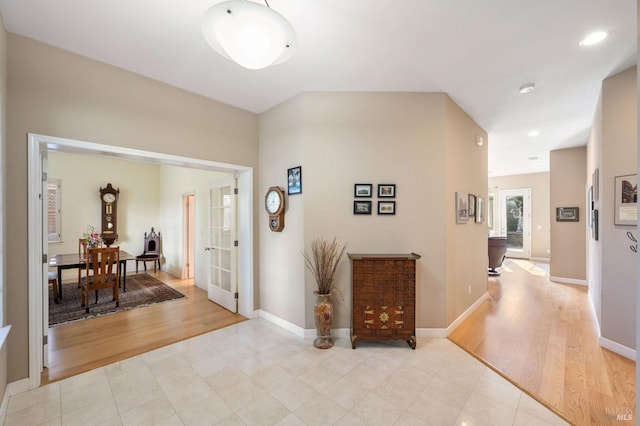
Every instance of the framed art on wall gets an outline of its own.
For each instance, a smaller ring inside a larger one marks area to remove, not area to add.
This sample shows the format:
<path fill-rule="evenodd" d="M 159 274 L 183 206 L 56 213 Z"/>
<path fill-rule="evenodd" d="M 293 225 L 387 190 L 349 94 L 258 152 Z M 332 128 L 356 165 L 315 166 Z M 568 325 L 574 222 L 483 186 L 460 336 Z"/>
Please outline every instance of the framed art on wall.
<path fill-rule="evenodd" d="M 637 174 L 632 174 L 633 175 L 616 176 L 615 181 L 614 194 L 615 206 L 614 225 L 628 225 L 635 226 L 637 223 Z"/>
<path fill-rule="evenodd" d="M 294 194 L 298 194 L 302 193 L 301 172 L 301 166 L 296 166 L 298 167 L 289 168 L 287 172 L 288 188 L 288 195 Z"/>
<path fill-rule="evenodd" d="M 483 197 L 479 196 L 476 197 L 475 214 L 475 222 L 478 223 L 483 223 L 485 214 L 484 212 L 485 206 L 485 201 Z"/>
<path fill-rule="evenodd" d="M 579 222 L 579 207 L 557 207 L 556 210 L 556 222 Z"/>
<path fill-rule="evenodd" d="M 474 194 L 469 194 L 468 197 L 468 214 L 469 218 L 473 218 L 475 217 L 476 197 Z"/>
<path fill-rule="evenodd" d="M 370 201 L 354 201 L 353 212 L 353 214 L 358 215 L 371 215 L 371 208 L 372 202 Z"/>
<path fill-rule="evenodd" d="M 379 215 L 395 215 L 395 201 L 378 201 L 378 211 L 377 211 Z"/>
<path fill-rule="evenodd" d="M 371 197 L 372 195 L 372 184 L 354 184 L 354 197 Z"/>
<path fill-rule="evenodd" d="M 378 187 L 378 197 L 381 198 L 394 198 L 395 196 L 395 184 L 379 184 Z"/>
<path fill-rule="evenodd" d="M 467 193 L 457 192 L 455 194 L 455 199 L 456 223 L 460 224 L 467 223 L 469 218 L 468 211 L 468 203 L 469 199 Z"/>

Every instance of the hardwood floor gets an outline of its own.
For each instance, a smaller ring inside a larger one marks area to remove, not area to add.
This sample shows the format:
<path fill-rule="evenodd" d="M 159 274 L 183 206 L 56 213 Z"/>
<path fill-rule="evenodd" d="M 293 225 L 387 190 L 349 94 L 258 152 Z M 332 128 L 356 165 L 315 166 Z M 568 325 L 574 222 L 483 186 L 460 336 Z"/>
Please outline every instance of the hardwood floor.
<path fill-rule="evenodd" d="M 193 284 L 193 280 L 180 280 L 165 272 L 149 273 L 184 294 L 185 298 L 76 322 L 58 325 L 49 329 L 49 365 L 41 375 L 41 383 L 45 384 L 100 367 L 142 353 L 239 322 L 244 321 L 244 317 L 232 313 L 208 300 L 206 292 Z"/>
<path fill-rule="evenodd" d="M 636 421 L 635 404 L 635 362 L 602 348 L 598 344 L 597 323 L 589 301 L 586 287 L 550 282 L 542 269 L 527 261 L 507 260 L 500 277 L 489 279 L 488 288 L 490 299 L 482 303 L 448 338 L 489 365 L 533 397 L 578 425 L 595 424 L 599 425 L 620 424 L 616 414 L 632 414 L 633 420 L 624 423 L 632 424 Z"/>

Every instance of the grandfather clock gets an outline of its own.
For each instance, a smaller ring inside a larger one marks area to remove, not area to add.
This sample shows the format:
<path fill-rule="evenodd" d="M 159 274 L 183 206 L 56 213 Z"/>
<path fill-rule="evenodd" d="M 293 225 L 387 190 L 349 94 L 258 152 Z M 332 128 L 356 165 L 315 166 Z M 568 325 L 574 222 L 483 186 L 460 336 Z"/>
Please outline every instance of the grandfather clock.
<path fill-rule="evenodd" d="M 109 182 L 105 188 L 100 187 L 100 195 L 102 207 L 101 218 L 102 216 L 102 230 L 101 237 L 107 247 L 113 244 L 118 239 L 117 228 L 117 204 L 119 196 L 119 188 L 115 190 Z"/>

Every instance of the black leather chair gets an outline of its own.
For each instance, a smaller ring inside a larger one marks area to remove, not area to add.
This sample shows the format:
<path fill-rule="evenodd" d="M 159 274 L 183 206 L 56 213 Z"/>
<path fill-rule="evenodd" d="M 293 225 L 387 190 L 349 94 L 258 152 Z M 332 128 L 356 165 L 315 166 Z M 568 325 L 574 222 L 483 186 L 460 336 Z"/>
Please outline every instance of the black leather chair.
<path fill-rule="evenodd" d="M 505 257 L 507 248 L 507 237 L 489 237 L 488 240 L 488 274 L 491 276 L 497 276 L 501 274 L 497 269 L 501 267 Z"/>
<path fill-rule="evenodd" d="M 154 265 L 154 272 L 156 272 L 156 261 L 157 263 L 157 267 L 161 268 L 160 262 L 161 248 L 161 236 L 159 231 L 156 235 L 153 226 L 150 233 L 148 235 L 145 231 L 144 238 L 144 250 L 142 254 L 136 256 L 136 273 L 138 273 L 139 262 L 143 262 L 144 268 L 146 272 L 146 264 L 148 261 L 152 261 Z"/>

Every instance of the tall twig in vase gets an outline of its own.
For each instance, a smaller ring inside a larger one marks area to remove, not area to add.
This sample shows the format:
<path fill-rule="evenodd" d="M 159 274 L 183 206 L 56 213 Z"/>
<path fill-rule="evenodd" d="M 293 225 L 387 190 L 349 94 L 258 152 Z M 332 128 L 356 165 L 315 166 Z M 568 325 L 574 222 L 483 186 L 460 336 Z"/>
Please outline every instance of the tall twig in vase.
<path fill-rule="evenodd" d="M 340 289 L 335 286 L 334 277 L 337 267 L 347 247 L 339 244 L 335 238 L 330 242 L 319 237 L 311 243 L 311 256 L 306 252 L 302 253 L 305 259 L 305 263 L 308 269 L 312 272 L 318 288 L 317 293 L 324 295 L 334 293 L 339 294 L 341 298 L 343 297 Z"/>

